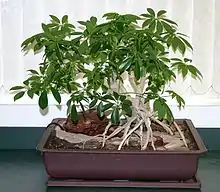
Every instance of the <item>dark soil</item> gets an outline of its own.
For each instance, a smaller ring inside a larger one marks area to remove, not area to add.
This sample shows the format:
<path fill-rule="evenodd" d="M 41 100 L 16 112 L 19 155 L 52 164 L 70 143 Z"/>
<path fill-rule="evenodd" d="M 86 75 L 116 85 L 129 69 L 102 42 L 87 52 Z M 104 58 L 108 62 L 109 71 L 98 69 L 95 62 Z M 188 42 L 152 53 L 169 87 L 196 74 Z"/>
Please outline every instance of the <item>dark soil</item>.
<path fill-rule="evenodd" d="M 64 140 L 57 138 L 54 130 L 51 134 L 45 145 L 45 148 L 49 149 L 64 150 L 82 150 L 83 147 L 83 150 L 98 150 L 96 149 L 103 150 L 107 150 L 116 151 L 118 146 L 116 145 L 112 145 L 110 142 L 106 144 L 104 148 L 102 148 L 101 143 L 102 142 L 94 141 L 96 140 L 87 141 L 84 147 L 82 143 L 74 144 L 68 142 Z M 191 133 L 185 124 L 179 124 L 179 125 L 184 133 L 185 137 L 190 141 L 189 146 L 189 150 L 197 150 L 198 148 L 191 134 Z M 128 145 L 130 146 L 124 146 L 121 150 L 128 151 L 140 151 L 140 145 L 138 141 L 138 140 L 135 142 L 133 142 Z M 158 136 L 156 138 L 155 144 L 155 148 L 163 146 L 167 143 L 164 143 L 162 138 Z M 163 130 L 159 125 L 152 123 L 152 127 L 153 131 L 159 131 Z M 151 151 L 154 149 L 151 147 L 151 143 L 149 143 L 149 145 L 147 149 L 147 151 Z M 119 133 L 118 137 L 122 136 Z"/>

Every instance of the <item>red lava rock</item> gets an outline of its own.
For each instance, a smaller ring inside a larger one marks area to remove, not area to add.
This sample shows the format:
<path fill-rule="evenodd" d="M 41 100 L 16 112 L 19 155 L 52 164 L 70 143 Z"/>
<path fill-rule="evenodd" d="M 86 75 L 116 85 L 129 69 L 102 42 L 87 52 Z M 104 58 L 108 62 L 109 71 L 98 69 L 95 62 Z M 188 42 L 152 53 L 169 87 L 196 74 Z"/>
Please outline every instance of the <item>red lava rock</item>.
<path fill-rule="evenodd" d="M 100 118 L 97 114 L 96 110 L 88 110 L 84 112 L 84 116 L 83 117 L 83 113 L 81 111 L 78 115 L 78 119 L 79 119 L 77 124 L 74 124 L 70 117 L 68 118 L 63 126 L 64 130 L 68 132 L 75 133 L 79 133 L 91 136 L 96 136 L 94 135 L 102 134 L 104 131 L 109 122 L 109 118 L 108 120 L 107 117 Z M 107 135 L 111 134 L 117 127 L 118 126 L 111 126 L 108 131 Z M 117 134 L 116 137 L 122 137 L 123 135 L 123 133 L 121 132 Z M 86 118 L 86 120 L 84 119 Z M 84 117 L 85 116 L 85 118 Z"/>
<path fill-rule="evenodd" d="M 75 133 L 79 133 L 88 135 L 92 136 L 96 135 L 101 134 L 104 132 L 105 128 L 108 124 L 109 120 L 108 121 L 107 117 L 100 118 L 95 110 L 88 110 L 84 112 L 84 116 L 83 117 L 83 113 L 81 111 L 78 115 L 78 123 L 76 124 L 74 124 L 70 117 L 68 117 L 63 127 L 64 127 L 65 131 Z M 85 119 L 84 117 L 85 116 Z"/>

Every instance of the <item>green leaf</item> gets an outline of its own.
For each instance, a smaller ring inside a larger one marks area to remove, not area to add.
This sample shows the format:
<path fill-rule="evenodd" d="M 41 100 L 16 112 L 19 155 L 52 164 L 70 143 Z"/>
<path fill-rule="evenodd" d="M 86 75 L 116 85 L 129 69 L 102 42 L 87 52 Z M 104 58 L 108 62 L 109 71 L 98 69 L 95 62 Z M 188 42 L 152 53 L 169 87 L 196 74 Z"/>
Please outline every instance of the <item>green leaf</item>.
<path fill-rule="evenodd" d="M 135 69 L 134 73 L 135 71 L 135 76 L 138 81 L 140 78 L 140 67 L 138 59 L 135 63 Z"/>
<path fill-rule="evenodd" d="M 10 91 L 15 90 L 19 90 L 25 88 L 22 86 L 15 86 L 11 88 Z"/>
<path fill-rule="evenodd" d="M 176 61 L 180 61 L 181 63 L 182 60 L 178 58 L 172 58 L 169 60 Z"/>
<path fill-rule="evenodd" d="M 159 17 L 167 13 L 165 10 L 161 10 L 157 13 L 157 17 Z"/>
<path fill-rule="evenodd" d="M 99 117 L 103 117 L 104 116 L 103 107 L 103 102 L 102 101 L 98 104 L 97 108 L 97 112 Z"/>
<path fill-rule="evenodd" d="M 27 86 L 29 85 L 29 80 L 25 80 L 24 82 L 23 80 L 23 84 Z"/>
<path fill-rule="evenodd" d="M 152 32 L 156 31 L 155 30 L 156 25 L 156 21 L 154 20 L 150 23 L 149 28 L 149 30 Z"/>
<path fill-rule="evenodd" d="M 113 36 L 111 38 L 110 36 L 110 41 L 112 45 L 113 46 L 117 46 L 118 41 L 117 37 Z"/>
<path fill-rule="evenodd" d="M 159 59 L 165 62 L 168 62 L 169 64 L 170 60 L 171 59 L 164 57 L 162 57 Z"/>
<path fill-rule="evenodd" d="M 86 26 L 86 22 L 84 21 L 78 21 L 78 23 L 84 26 Z"/>
<path fill-rule="evenodd" d="M 120 14 L 113 12 L 109 13 L 106 13 L 102 16 L 105 17 L 107 18 L 105 19 L 114 19 L 115 18 Z"/>
<path fill-rule="evenodd" d="M 130 59 L 127 59 L 119 65 L 119 69 L 121 72 L 122 73 L 128 69 L 130 68 L 128 67 L 130 67 L 132 63 L 131 63 Z"/>
<path fill-rule="evenodd" d="M 79 122 L 78 121 L 78 115 L 77 111 L 76 106 L 74 103 L 71 108 L 71 120 L 75 123 Z"/>
<path fill-rule="evenodd" d="M 91 33 L 95 26 L 94 24 L 90 22 L 86 22 L 86 29 L 87 29 L 89 33 Z"/>
<path fill-rule="evenodd" d="M 155 16 L 155 13 L 153 9 L 151 8 L 147 8 L 147 11 L 151 14 L 149 15 Z"/>
<path fill-rule="evenodd" d="M 116 92 L 113 92 L 113 95 L 116 100 L 118 100 L 119 96 L 120 95 Z"/>
<path fill-rule="evenodd" d="M 163 18 L 163 20 L 171 24 L 173 24 L 177 26 L 178 26 L 177 23 L 169 19 L 165 18 Z"/>
<path fill-rule="evenodd" d="M 176 68 L 177 67 L 178 68 L 178 72 L 181 73 L 182 73 L 182 77 L 185 78 L 187 76 L 188 72 L 188 70 L 187 65 L 181 62 L 177 62 L 175 63 L 171 66 Z"/>
<path fill-rule="evenodd" d="M 118 124 L 120 119 L 119 110 L 117 107 L 115 107 L 112 112 L 111 115 L 111 122 L 113 125 L 117 125 Z"/>
<path fill-rule="evenodd" d="M 85 109 L 81 101 L 79 103 L 81 108 L 84 113 L 85 111 Z"/>
<path fill-rule="evenodd" d="M 163 21 L 161 21 L 162 24 L 165 30 L 170 33 L 173 33 L 174 29 L 171 27 L 173 26 L 171 26 L 165 22 Z"/>
<path fill-rule="evenodd" d="M 27 92 L 27 95 L 32 99 L 34 95 L 34 93 L 30 88 Z"/>
<path fill-rule="evenodd" d="M 42 25 L 41 25 L 43 30 L 46 34 L 49 33 L 49 29 L 46 24 L 42 23 Z"/>
<path fill-rule="evenodd" d="M 21 47 L 26 46 L 33 42 L 35 38 L 34 37 L 33 35 L 32 37 L 28 38 L 22 42 Z"/>
<path fill-rule="evenodd" d="M 141 18 L 135 15 L 131 14 L 128 14 L 124 15 L 125 18 L 131 22 L 138 22 L 136 21 L 141 19 Z"/>
<path fill-rule="evenodd" d="M 95 25 L 97 22 L 97 18 L 93 16 L 90 18 L 90 21 Z"/>
<path fill-rule="evenodd" d="M 155 31 L 159 34 L 161 34 L 163 31 L 163 26 L 160 21 L 157 21 L 157 29 L 156 30 L 158 31 Z"/>
<path fill-rule="evenodd" d="M 188 73 L 188 69 L 186 67 L 181 69 L 182 71 L 182 75 L 184 79 L 186 77 Z"/>
<path fill-rule="evenodd" d="M 165 107 L 163 106 L 163 102 L 162 104 L 160 99 L 158 99 L 154 101 L 153 106 L 154 111 L 157 112 L 159 119 L 161 119 L 165 117 L 166 111 Z"/>
<path fill-rule="evenodd" d="M 64 25 L 70 28 L 75 28 L 75 26 L 73 24 L 67 23 Z M 74 32 L 71 34 L 76 35 L 81 35 L 83 33 L 81 32 Z"/>
<path fill-rule="evenodd" d="M 66 104 L 67 106 L 67 110 L 66 114 L 68 117 L 71 113 L 71 107 L 72 99 L 69 99 Z"/>
<path fill-rule="evenodd" d="M 101 43 L 99 42 L 96 43 L 92 45 L 90 51 L 90 55 L 92 53 L 96 53 L 100 48 L 101 47 Z"/>
<path fill-rule="evenodd" d="M 36 74 L 39 75 L 39 74 L 36 70 L 30 69 L 31 70 L 26 70 L 28 71 L 32 73 L 32 74 Z"/>
<path fill-rule="evenodd" d="M 151 18 L 152 16 L 149 14 L 142 14 L 140 15 L 147 18 Z"/>
<path fill-rule="evenodd" d="M 51 28 L 59 26 L 57 23 L 51 23 L 47 24 L 47 27 Z"/>
<path fill-rule="evenodd" d="M 23 97 L 25 93 L 24 91 L 17 93 L 14 97 L 14 101 L 15 101 Z"/>
<path fill-rule="evenodd" d="M 98 100 L 97 99 L 93 99 L 95 100 L 91 101 L 90 105 L 89 103 L 89 108 L 93 108 L 96 104 Z"/>
<path fill-rule="evenodd" d="M 59 23 L 60 23 L 60 20 L 58 19 L 59 18 L 53 15 L 50 15 L 51 18 L 54 22 Z"/>
<path fill-rule="evenodd" d="M 203 75 L 202 74 L 195 66 L 191 65 L 187 65 L 187 67 L 191 74 L 196 77 L 200 76 L 202 79 Z"/>
<path fill-rule="evenodd" d="M 34 75 L 36 76 L 32 76 L 27 79 L 29 81 L 33 81 L 41 79 L 39 78 L 41 77 Z"/>
<path fill-rule="evenodd" d="M 47 75 L 50 75 L 55 72 L 55 70 L 54 63 L 50 63 L 47 68 L 47 72 L 46 70 Z"/>
<path fill-rule="evenodd" d="M 85 54 L 87 51 L 89 47 L 88 44 L 87 40 L 86 40 L 82 42 L 78 49 L 79 53 L 81 54 Z"/>
<path fill-rule="evenodd" d="M 193 48 L 191 44 L 185 39 L 183 37 L 179 37 L 186 45 L 188 47 L 192 50 L 193 50 Z"/>
<path fill-rule="evenodd" d="M 162 119 L 167 119 L 169 123 L 172 123 L 174 119 L 173 116 L 173 115 L 169 107 L 166 103 L 166 100 L 162 98 L 158 98 L 160 99 L 156 99 L 154 102 L 153 107 L 155 112 L 157 112 L 159 118 Z"/>
<path fill-rule="evenodd" d="M 157 42 L 154 42 L 154 43 L 158 49 L 162 52 L 166 51 L 165 50 L 165 49 L 164 45 L 161 44 Z"/>
<path fill-rule="evenodd" d="M 113 103 L 109 103 L 104 105 L 103 106 L 103 112 L 104 112 L 109 109 L 113 107 L 111 106 L 115 105 Z"/>
<path fill-rule="evenodd" d="M 97 56 L 101 59 L 101 61 L 105 62 L 107 59 L 108 55 L 106 53 L 102 52 Z"/>
<path fill-rule="evenodd" d="M 36 53 L 40 51 L 43 47 L 43 45 L 39 43 L 35 45 L 34 48 L 34 53 Z"/>
<path fill-rule="evenodd" d="M 172 99 L 175 98 L 178 103 L 179 107 L 180 108 L 185 106 L 185 102 L 183 98 L 175 92 L 171 90 L 167 90 L 166 92 L 167 92 L 171 95 Z"/>
<path fill-rule="evenodd" d="M 46 108 L 47 108 L 48 104 L 48 100 L 47 93 L 46 91 L 43 91 L 40 96 L 38 102 L 39 105 L 42 110 Z"/>
<path fill-rule="evenodd" d="M 144 28 L 149 25 L 152 21 L 152 19 L 148 19 L 144 21 L 142 25 L 142 28 Z"/>
<path fill-rule="evenodd" d="M 116 100 L 110 95 L 107 95 L 103 96 L 103 99 L 108 100 L 114 100 L 112 101 Z"/>
<path fill-rule="evenodd" d="M 191 64 L 192 60 L 193 59 L 186 58 L 184 58 L 184 62 L 190 62 Z"/>
<path fill-rule="evenodd" d="M 177 49 L 178 45 L 179 46 L 178 42 L 179 43 L 178 39 L 179 38 L 175 37 L 173 38 L 171 43 L 173 43 L 171 45 L 174 51 L 175 53 Z"/>
<path fill-rule="evenodd" d="M 132 102 L 129 100 L 124 100 L 123 103 L 130 106 L 132 105 Z"/>
<path fill-rule="evenodd" d="M 164 106 L 165 105 L 167 113 L 166 114 L 166 119 L 168 120 L 169 124 L 172 124 L 174 120 L 174 118 L 172 112 L 167 104 L 165 102 Z"/>
<path fill-rule="evenodd" d="M 125 101 L 126 97 L 125 95 L 120 95 L 120 99 L 123 103 Z"/>
<path fill-rule="evenodd" d="M 178 46 L 179 49 L 183 56 L 185 54 L 186 48 L 184 43 L 182 43 L 184 42 L 180 40 L 182 39 L 176 38 Z"/>
<path fill-rule="evenodd" d="M 125 113 L 127 115 L 130 117 L 132 116 L 132 111 L 131 106 L 124 103 L 122 105 L 122 109 Z"/>
<path fill-rule="evenodd" d="M 54 97 L 59 104 L 61 103 L 61 98 L 60 94 L 58 90 L 52 87 L 51 86 L 51 91 Z"/>
<path fill-rule="evenodd" d="M 68 15 L 64 15 L 62 18 L 62 24 L 69 22 L 68 21 Z"/>

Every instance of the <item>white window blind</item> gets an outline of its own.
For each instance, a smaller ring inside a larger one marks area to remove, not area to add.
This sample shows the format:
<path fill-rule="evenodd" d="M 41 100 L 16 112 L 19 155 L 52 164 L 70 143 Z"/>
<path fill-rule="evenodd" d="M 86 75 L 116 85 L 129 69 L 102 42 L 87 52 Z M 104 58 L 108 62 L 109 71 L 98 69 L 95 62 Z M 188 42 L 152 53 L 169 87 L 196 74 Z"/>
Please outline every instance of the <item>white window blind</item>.
<path fill-rule="evenodd" d="M 106 12 L 135 13 L 144 13 L 148 7 L 158 10 L 163 9 L 167 10 L 169 17 L 178 23 L 180 31 L 188 35 L 194 48 L 193 54 L 188 53 L 188 57 L 192 58 L 194 64 L 197 66 L 204 76 L 202 82 L 189 78 L 183 82 L 180 77 L 176 84 L 172 84 L 172 87 L 185 98 L 187 106 L 191 107 L 206 106 L 210 106 L 217 107 L 220 103 L 220 36 L 220 1 L 216 0 L 121 0 L 34 0 L 1 0 L 0 8 L 1 12 L 0 17 L 0 106 L 4 111 L 0 110 L 3 115 L 7 115 L 6 111 L 11 115 L 16 116 L 15 111 L 21 109 L 22 118 L 10 123 L 14 125 L 20 125 L 26 121 L 23 119 L 28 112 L 31 116 L 31 109 L 36 117 L 39 110 L 37 104 L 37 98 L 31 101 L 27 96 L 14 104 L 13 97 L 9 92 L 10 87 L 22 83 L 27 74 L 26 70 L 32 68 L 36 68 L 38 63 L 41 62 L 41 55 L 37 55 L 29 54 L 24 57 L 20 45 L 25 39 L 33 34 L 40 32 L 42 22 L 46 22 L 50 19 L 48 15 L 52 14 L 61 17 L 66 14 L 69 16 L 69 20 L 74 22 L 87 19 L 93 15 L 99 18 Z M 39 125 L 44 125 L 51 118 L 65 115 L 65 110 L 56 113 L 52 108 L 47 116 L 39 115 Z M 4 125 L 11 120 L 7 117 L 1 119 L 0 125 Z M 185 116 L 187 109 L 182 112 L 178 112 L 174 109 L 175 115 Z M 54 105 L 55 101 L 51 99 L 49 104 Z M 199 118 L 195 120 L 203 126 Z M 192 113 L 188 112 L 186 117 Z M 27 125 L 32 124 L 31 121 Z"/>

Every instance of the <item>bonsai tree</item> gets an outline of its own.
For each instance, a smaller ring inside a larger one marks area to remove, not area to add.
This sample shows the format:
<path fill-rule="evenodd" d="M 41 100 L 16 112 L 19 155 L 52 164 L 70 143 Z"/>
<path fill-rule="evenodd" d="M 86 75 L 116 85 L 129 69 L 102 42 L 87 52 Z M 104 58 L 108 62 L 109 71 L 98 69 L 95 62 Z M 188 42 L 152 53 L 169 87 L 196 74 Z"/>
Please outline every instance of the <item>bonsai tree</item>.
<path fill-rule="evenodd" d="M 162 10 L 156 13 L 153 9 L 148 8 L 146 12 L 140 15 L 129 14 L 109 13 L 104 14 L 105 22 L 99 23 L 97 18 L 93 16 L 88 20 L 84 21 L 78 21 L 77 27 L 68 22 L 67 14 L 60 19 L 53 15 L 50 15 L 51 21 L 46 24 L 42 23 L 42 32 L 34 35 L 27 39 L 22 44 L 22 50 L 27 53 L 32 50 L 36 54 L 43 51 L 43 59 L 39 66 L 38 70 L 29 69 L 30 75 L 21 85 L 10 88 L 19 92 L 14 95 L 14 100 L 19 99 L 26 94 L 32 99 L 35 95 L 39 97 L 39 105 L 42 110 L 48 107 L 48 94 L 51 93 L 60 105 L 63 93 L 69 95 L 67 115 L 76 126 L 79 122 L 79 105 L 83 114 L 90 110 L 96 111 L 98 118 L 108 117 L 108 123 L 103 131 L 101 135 L 93 136 L 102 138 L 102 146 L 105 146 L 106 141 L 118 134 L 123 133 L 122 138 L 117 150 L 121 150 L 124 145 L 129 143 L 129 139 L 133 134 L 137 134 L 140 140 L 140 146 L 141 150 L 146 150 L 150 141 L 153 149 L 156 150 L 153 138 L 153 131 L 151 125 L 154 122 L 171 135 L 173 135 L 173 127 L 179 131 L 185 145 L 187 145 L 184 135 L 180 128 L 174 120 L 173 114 L 168 105 L 166 98 L 171 97 L 177 101 L 179 108 L 184 107 L 185 103 L 183 98 L 174 91 L 170 89 L 169 84 L 175 81 L 178 74 L 185 78 L 190 75 L 194 78 L 201 78 L 202 75 L 198 69 L 190 63 L 193 61 L 185 56 L 186 51 L 192 51 L 193 48 L 187 40 L 187 36 L 179 32 L 177 23 L 171 20 L 166 17 L 166 11 Z M 115 128 L 110 134 L 107 134 L 111 126 Z M 84 115 L 84 120 L 89 122 L 89 119 Z M 171 53 L 176 56 L 171 58 Z"/>

